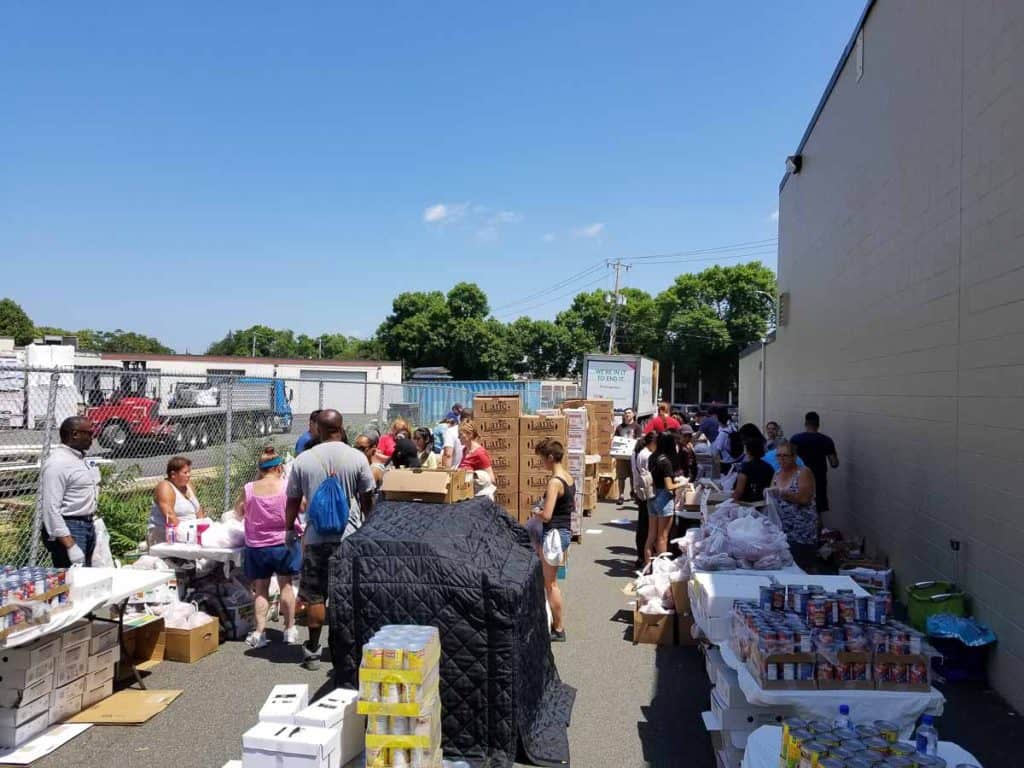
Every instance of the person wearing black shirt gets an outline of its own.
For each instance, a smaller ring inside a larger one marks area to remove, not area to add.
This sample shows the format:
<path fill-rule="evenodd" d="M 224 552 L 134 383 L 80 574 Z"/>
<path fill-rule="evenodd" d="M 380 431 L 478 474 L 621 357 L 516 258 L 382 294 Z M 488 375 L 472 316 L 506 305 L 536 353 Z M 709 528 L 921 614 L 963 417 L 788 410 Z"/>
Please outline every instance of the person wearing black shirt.
<path fill-rule="evenodd" d="M 771 486 L 774 475 L 774 470 L 771 465 L 763 460 L 764 452 L 764 439 L 756 437 L 749 437 L 744 442 L 744 460 L 740 466 L 733 492 L 733 500 L 739 502 L 752 502 L 763 501 L 765 490 Z"/>
<path fill-rule="evenodd" d="M 815 478 L 816 498 L 816 505 L 819 515 L 829 510 L 827 490 L 827 476 L 828 468 L 836 469 L 839 465 L 835 444 L 831 438 L 819 432 L 820 424 L 820 415 L 812 411 L 805 414 L 805 431 L 790 438 L 790 442 L 795 448 L 798 456 L 811 471 Z"/>
<path fill-rule="evenodd" d="M 535 452 L 543 461 L 545 469 L 551 474 L 542 504 L 534 513 L 542 522 L 544 536 L 555 530 L 560 538 L 563 553 L 567 552 L 570 545 L 572 516 L 575 510 L 575 485 L 572 477 L 562 464 L 565 452 L 562 443 L 552 439 L 544 439 L 536 446 Z M 550 607 L 552 620 L 550 631 L 550 642 L 565 642 L 566 638 L 563 622 L 563 601 L 557 579 L 558 565 L 546 562 L 538 546 L 538 553 L 541 557 L 547 601 Z"/>
<path fill-rule="evenodd" d="M 649 458 L 649 467 L 656 491 L 655 498 L 648 503 L 649 530 L 645 550 L 645 562 L 649 562 L 655 556 L 667 550 L 669 535 L 675 516 L 675 491 L 683 485 L 676 477 L 678 472 L 676 440 L 672 433 L 666 432 L 658 435 L 655 453 Z"/>

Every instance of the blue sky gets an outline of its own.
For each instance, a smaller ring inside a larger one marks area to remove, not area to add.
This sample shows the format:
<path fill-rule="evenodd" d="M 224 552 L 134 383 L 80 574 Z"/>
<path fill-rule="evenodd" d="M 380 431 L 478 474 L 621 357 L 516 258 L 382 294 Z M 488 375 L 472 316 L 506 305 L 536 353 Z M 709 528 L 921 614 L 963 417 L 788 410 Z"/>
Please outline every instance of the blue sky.
<path fill-rule="evenodd" d="M 532 302 L 522 300 L 603 261 L 766 240 L 776 235 L 777 185 L 862 9 L 862 0 L 675 2 L 411 4 L 263 3 L 99 4 L 5 3 L 0 69 L 0 293 L 20 301 L 37 324 L 135 330 L 157 336 L 179 351 L 200 351 L 229 329 L 259 322 L 313 334 L 323 331 L 370 334 L 389 312 L 392 296 L 403 290 L 447 289 L 461 279 L 484 287 L 499 318 L 553 317 L 577 291 L 610 285 L 610 270 L 595 270 Z M 679 273 L 712 261 L 636 266 L 624 283 L 657 292 Z M 775 267 L 773 247 L 748 250 Z"/>

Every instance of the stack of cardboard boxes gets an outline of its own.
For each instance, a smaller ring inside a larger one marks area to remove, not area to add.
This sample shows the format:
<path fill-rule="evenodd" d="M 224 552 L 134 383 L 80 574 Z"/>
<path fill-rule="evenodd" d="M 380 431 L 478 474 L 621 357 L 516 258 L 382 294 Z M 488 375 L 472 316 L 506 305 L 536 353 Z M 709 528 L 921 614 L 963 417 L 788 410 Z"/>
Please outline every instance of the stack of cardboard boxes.
<path fill-rule="evenodd" d="M 475 397 L 473 401 L 474 422 L 480 435 L 480 441 L 490 456 L 495 476 L 496 493 L 495 502 L 513 516 L 517 516 L 519 508 L 519 422 L 521 415 L 521 403 L 518 395 L 504 396 Z"/>
<path fill-rule="evenodd" d="M 552 474 L 544 467 L 542 458 L 535 453 L 537 445 L 546 439 L 556 440 L 565 446 L 568 438 L 567 421 L 565 416 L 525 416 L 520 418 L 519 491 L 519 518 L 521 522 L 527 520 L 532 513 L 533 506 L 544 498 Z"/>
<path fill-rule="evenodd" d="M 22 744 L 44 730 L 48 726 L 62 721 L 110 695 L 113 689 L 114 667 L 119 658 L 117 623 L 83 621 L 74 624 L 60 634 L 45 637 L 27 645 L 6 650 L 0 658 L 0 747 L 11 748 Z"/>
<path fill-rule="evenodd" d="M 588 513 L 596 508 L 602 482 L 606 490 L 615 486 L 615 460 L 610 457 L 614 422 L 613 401 L 608 399 L 591 399 L 589 400 L 571 400 L 563 402 L 563 409 L 585 409 L 587 413 L 586 454 L 601 456 L 595 470 L 589 472 L 585 481 L 583 510 Z"/>

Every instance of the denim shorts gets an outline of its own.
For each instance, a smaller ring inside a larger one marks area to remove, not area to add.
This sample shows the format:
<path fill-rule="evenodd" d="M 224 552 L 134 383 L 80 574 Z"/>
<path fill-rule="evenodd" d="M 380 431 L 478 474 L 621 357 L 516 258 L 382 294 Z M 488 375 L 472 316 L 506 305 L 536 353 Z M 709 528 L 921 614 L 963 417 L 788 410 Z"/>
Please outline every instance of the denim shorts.
<path fill-rule="evenodd" d="M 285 545 L 262 547 L 245 547 L 244 570 L 247 579 L 268 579 L 275 575 L 292 576 L 299 573 L 302 561 L 300 546 L 298 541 L 289 548 Z"/>
<path fill-rule="evenodd" d="M 648 503 L 648 513 L 649 517 L 656 517 L 660 518 L 673 516 L 675 512 L 675 493 L 664 489 L 659 489 L 656 494 L 655 498 Z"/>

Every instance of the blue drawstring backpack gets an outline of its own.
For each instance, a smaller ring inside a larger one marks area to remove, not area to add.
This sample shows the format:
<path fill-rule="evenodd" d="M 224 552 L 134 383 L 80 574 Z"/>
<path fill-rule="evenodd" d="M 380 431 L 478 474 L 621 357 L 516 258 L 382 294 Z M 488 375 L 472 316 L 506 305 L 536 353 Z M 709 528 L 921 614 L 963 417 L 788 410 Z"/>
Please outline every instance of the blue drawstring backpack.
<path fill-rule="evenodd" d="M 324 465 L 324 469 L 328 476 L 319 486 L 307 506 L 306 517 L 318 534 L 325 536 L 338 536 L 343 535 L 348 523 L 350 514 L 350 507 L 347 493 L 338 477 Z"/>

